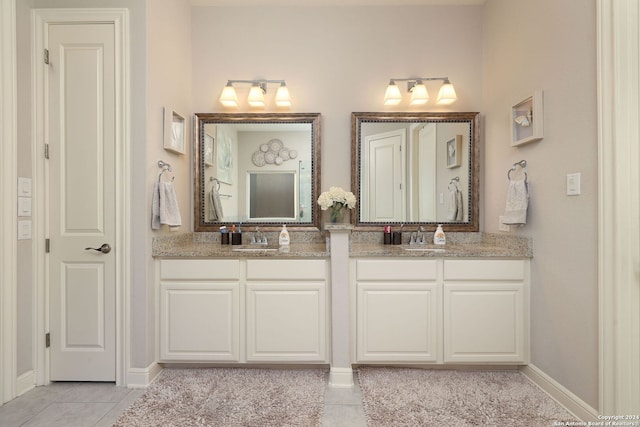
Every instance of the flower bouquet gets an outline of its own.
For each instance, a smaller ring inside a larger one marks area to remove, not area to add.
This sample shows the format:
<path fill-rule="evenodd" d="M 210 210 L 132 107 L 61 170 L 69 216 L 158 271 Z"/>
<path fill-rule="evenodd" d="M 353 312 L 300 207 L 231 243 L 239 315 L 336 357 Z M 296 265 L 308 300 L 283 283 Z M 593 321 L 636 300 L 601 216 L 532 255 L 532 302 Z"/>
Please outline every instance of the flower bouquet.
<path fill-rule="evenodd" d="M 328 192 L 321 193 L 318 199 L 318 203 L 322 210 L 330 209 L 331 213 L 330 218 L 332 223 L 336 222 L 343 212 L 343 208 L 353 209 L 356 204 L 356 198 L 352 192 L 348 192 L 339 187 L 331 187 Z"/>

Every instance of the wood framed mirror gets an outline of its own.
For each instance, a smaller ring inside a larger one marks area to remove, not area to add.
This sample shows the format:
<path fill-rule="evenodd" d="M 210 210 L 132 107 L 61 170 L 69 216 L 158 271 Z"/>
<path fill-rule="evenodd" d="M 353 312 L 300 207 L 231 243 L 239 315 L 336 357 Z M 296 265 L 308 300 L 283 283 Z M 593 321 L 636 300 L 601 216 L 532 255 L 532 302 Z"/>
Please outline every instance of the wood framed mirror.
<path fill-rule="evenodd" d="M 279 230 L 284 222 L 290 230 L 319 229 L 320 210 L 316 202 L 320 185 L 320 113 L 197 113 L 194 119 L 195 134 L 194 161 L 194 231 L 219 231 L 219 226 L 240 223 L 244 225 L 259 226 L 264 230 Z M 278 201 L 283 209 L 274 209 L 268 201 Z"/>
<path fill-rule="evenodd" d="M 358 201 L 357 208 L 352 211 L 352 222 L 359 231 L 376 231 L 389 224 L 422 225 L 428 230 L 435 230 L 437 224 L 444 224 L 447 231 L 479 231 L 479 112 L 434 113 L 430 112 L 353 112 L 352 117 L 352 189 Z"/>

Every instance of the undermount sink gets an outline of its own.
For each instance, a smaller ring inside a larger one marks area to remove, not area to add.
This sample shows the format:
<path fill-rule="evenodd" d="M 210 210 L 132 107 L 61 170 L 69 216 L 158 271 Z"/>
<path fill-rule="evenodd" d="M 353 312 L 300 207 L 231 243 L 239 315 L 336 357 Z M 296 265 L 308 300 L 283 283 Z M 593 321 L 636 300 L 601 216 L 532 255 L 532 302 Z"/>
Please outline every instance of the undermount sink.
<path fill-rule="evenodd" d="M 441 253 L 446 251 L 445 249 L 439 248 L 435 248 L 415 247 L 403 247 L 404 250 L 408 251 L 412 251 L 431 252 L 437 252 Z"/>
<path fill-rule="evenodd" d="M 278 251 L 278 248 L 258 247 L 232 247 L 232 251 L 241 252 L 261 252 Z"/>

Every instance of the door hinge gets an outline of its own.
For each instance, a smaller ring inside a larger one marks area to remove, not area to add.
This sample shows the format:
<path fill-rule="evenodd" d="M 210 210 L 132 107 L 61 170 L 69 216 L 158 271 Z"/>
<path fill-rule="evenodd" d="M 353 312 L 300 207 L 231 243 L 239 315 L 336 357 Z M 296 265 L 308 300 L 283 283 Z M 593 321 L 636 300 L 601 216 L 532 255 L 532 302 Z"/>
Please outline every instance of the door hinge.
<path fill-rule="evenodd" d="M 49 159 L 49 144 L 45 144 L 44 147 L 44 153 L 45 159 Z"/>
<path fill-rule="evenodd" d="M 50 239 L 48 238 L 46 239 L 45 240 L 45 252 L 48 253 L 50 252 Z"/>
<path fill-rule="evenodd" d="M 48 65 L 49 63 L 49 53 L 48 49 L 44 49 L 44 63 Z"/>
<path fill-rule="evenodd" d="M 45 336 L 45 347 L 48 348 L 50 347 L 50 333 L 46 333 Z"/>

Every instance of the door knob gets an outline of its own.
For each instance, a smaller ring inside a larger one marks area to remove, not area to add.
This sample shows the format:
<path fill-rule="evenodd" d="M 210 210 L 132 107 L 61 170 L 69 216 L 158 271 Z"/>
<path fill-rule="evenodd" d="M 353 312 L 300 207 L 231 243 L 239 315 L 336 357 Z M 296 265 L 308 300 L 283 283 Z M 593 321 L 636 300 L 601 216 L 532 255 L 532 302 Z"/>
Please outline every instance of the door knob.
<path fill-rule="evenodd" d="M 105 243 L 98 248 L 94 248 L 88 247 L 84 249 L 87 250 L 93 250 L 104 253 L 105 254 L 109 253 L 111 250 L 111 248 L 109 244 Z"/>

